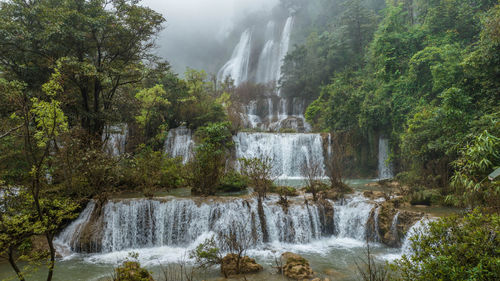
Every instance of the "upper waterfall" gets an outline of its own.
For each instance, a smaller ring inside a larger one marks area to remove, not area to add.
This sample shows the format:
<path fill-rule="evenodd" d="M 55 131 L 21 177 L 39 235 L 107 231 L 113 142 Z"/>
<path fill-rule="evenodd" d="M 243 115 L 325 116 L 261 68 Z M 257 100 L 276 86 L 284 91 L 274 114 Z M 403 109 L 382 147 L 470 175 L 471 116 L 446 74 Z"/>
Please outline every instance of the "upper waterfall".
<path fill-rule="evenodd" d="M 278 59 L 279 65 L 276 77 L 278 81 L 281 77 L 281 67 L 288 52 L 289 48 L 290 41 L 294 18 L 293 16 L 289 16 L 287 20 L 284 27 L 282 34 L 282 36 L 279 48 L 279 55 Z"/>
<path fill-rule="evenodd" d="M 251 52 L 251 48 L 252 34 L 251 29 L 246 29 L 242 34 L 239 41 L 234 50 L 231 58 L 220 70 L 217 76 L 219 80 L 223 80 L 229 76 L 234 80 L 235 86 L 240 84 L 248 79 L 250 56 Z"/>

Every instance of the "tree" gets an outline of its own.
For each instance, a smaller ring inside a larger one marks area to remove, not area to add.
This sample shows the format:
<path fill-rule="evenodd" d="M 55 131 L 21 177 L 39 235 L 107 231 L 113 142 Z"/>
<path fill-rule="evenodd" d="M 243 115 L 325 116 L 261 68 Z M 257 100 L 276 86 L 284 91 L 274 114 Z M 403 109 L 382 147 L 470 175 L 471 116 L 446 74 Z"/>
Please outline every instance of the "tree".
<path fill-rule="evenodd" d="M 195 132 L 198 139 L 198 143 L 195 149 L 195 154 L 194 159 L 190 164 L 190 168 L 191 174 L 188 179 L 188 183 L 191 187 L 192 194 L 206 196 L 215 195 L 217 186 L 218 186 L 223 175 L 226 163 L 226 157 L 228 153 L 228 149 L 233 146 L 232 136 L 230 130 L 230 122 L 222 122 L 218 123 L 209 123 L 207 126 L 201 127 Z"/>
<path fill-rule="evenodd" d="M 306 184 L 306 188 L 312 193 L 314 201 L 317 201 L 317 194 L 320 190 L 323 184 L 321 181 L 322 172 L 323 168 L 320 162 L 316 160 L 311 159 L 308 163 L 304 163 L 301 168 L 301 173 L 305 180 Z"/>
<path fill-rule="evenodd" d="M 79 123 L 92 135 L 101 134 L 105 124 L 112 114 L 117 96 L 123 94 L 119 91 L 125 86 L 139 83 L 147 73 L 145 62 L 152 62 L 156 59 L 150 53 L 154 45 L 154 38 L 162 28 L 164 17 L 148 8 L 141 6 L 134 0 L 89 1 L 79 0 L 54 1 L 50 0 L 34 1 L 11 0 L 0 4 L 0 37 L 4 39 L 0 43 L 0 63 L 4 68 L 7 77 L 25 82 L 29 91 L 39 92 L 43 83 L 48 80 L 52 68 L 57 60 L 60 73 L 65 77 L 63 86 L 67 95 L 58 98 L 64 101 L 64 109 L 71 118 L 71 123 Z"/>
<path fill-rule="evenodd" d="M 52 279 L 55 263 L 55 251 L 53 240 L 59 228 L 66 220 L 75 218 L 77 205 L 66 198 L 59 198 L 48 193 L 44 189 L 49 183 L 46 175 L 51 169 L 51 163 L 52 153 L 57 146 L 57 138 L 68 131 L 67 119 L 60 107 L 60 102 L 54 99 L 64 90 L 60 83 L 61 76 L 57 68 L 50 80 L 41 87 L 45 94 L 44 99 L 34 97 L 30 98 L 22 83 L 11 89 L 11 97 L 16 106 L 16 111 L 11 114 L 11 118 L 22 127 L 23 151 L 30 170 L 24 171 L 27 175 L 29 195 L 32 199 L 32 208 L 39 225 L 37 233 L 45 235 L 49 248 L 50 256 L 47 279 L 48 281 Z"/>
<path fill-rule="evenodd" d="M 499 209 L 500 203 L 500 181 L 496 179 L 492 181 L 488 180 L 488 175 L 495 169 L 500 167 L 500 138 L 491 134 L 487 131 L 483 131 L 480 135 L 473 137 L 471 142 L 467 143 L 460 151 L 460 157 L 452 163 L 455 172 L 451 179 L 451 186 L 456 189 L 453 195 L 448 196 L 447 200 L 455 205 L 461 205 L 470 207 L 487 206 Z"/>
<path fill-rule="evenodd" d="M 269 191 L 273 184 L 272 168 L 270 159 L 268 158 L 261 159 L 257 158 L 247 159 L 243 158 L 239 159 L 241 167 L 242 174 L 248 177 L 250 184 L 255 190 L 257 194 L 258 212 L 264 242 L 268 242 L 269 239 L 267 229 L 263 205 L 263 201 L 266 197 L 267 192 Z"/>
<path fill-rule="evenodd" d="M 425 231 L 420 230 L 411 240 L 411 254 L 405 255 L 393 265 L 393 268 L 401 273 L 401 279 L 414 281 L 423 280 L 498 280 L 500 276 L 500 255 L 498 251 L 498 245 L 500 245 L 500 217 L 496 214 L 486 214 L 477 209 L 462 217 L 455 216 L 442 218 L 429 224 Z"/>

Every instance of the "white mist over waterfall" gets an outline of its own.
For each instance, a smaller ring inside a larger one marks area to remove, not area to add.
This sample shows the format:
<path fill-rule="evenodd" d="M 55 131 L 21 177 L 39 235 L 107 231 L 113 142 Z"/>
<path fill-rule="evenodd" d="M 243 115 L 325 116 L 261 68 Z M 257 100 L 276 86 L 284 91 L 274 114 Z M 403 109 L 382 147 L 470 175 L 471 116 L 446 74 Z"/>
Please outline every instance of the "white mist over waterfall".
<path fill-rule="evenodd" d="M 218 74 L 218 79 L 223 81 L 226 77 L 230 77 L 234 80 L 235 86 L 240 84 L 248 79 L 249 65 L 251 49 L 252 35 L 251 29 L 246 29 L 242 34 L 239 42 L 236 46 L 234 50 L 231 58 L 221 69 Z"/>
<path fill-rule="evenodd" d="M 389 161 L 389 154 L 390 150 L 389 145 L 389 141 L 386 139 L 382 137 L 379 138 L 378 161 L 378 165 L 379 179 L 389 179 L 394 177 L 393 172 L 392 165 Z"/>
<path fill-rule="evenodd" d="M 236 159 L 243 158 L 257 158 L 262 159 L 269 158 L 271 162 L 272 170 L 273 175 L 279 178 L 298 178 L 302 177 L 301 170 L 304 165 L 307 166 L 313 161 L 317 161 L 321 169 L 321 176 L 324 176 L 324 161 L 323 141 L 320 134 L 283 134 L 261 133 L 247 133 L 239 132 L 233 139 L 235 143 L 236 153 Z"/>

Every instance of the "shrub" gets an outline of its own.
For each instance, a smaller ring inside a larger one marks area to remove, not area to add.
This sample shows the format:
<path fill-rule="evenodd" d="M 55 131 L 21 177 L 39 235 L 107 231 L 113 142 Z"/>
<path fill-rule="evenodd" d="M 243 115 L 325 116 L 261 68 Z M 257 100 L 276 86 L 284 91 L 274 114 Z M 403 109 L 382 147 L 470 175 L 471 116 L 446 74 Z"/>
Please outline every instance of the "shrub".
<path fill-rule="evenodd" d="M 392 266 L 401 273 L 401 279 L 415 281 L 422 280 L 500 280 L 500 216 L 496 214 L 485 214 L 477 209 L 463 217 L 454 216 L 431 222 L 428 229 L 425 233 L 421 231 L 412 239 L 411 246 L 412 253 L 408 256 L 405 255 Z"/>
<path fill-rule="evenodd" d="M 228 172 L 224 175 L 218 188 L 217 187 L 218 191 L 227 192 L 238 192 L 247 189 L 248 185 L 248 179 L 244 176 L 235 171 L 231 171 L 229 172 Z"/>

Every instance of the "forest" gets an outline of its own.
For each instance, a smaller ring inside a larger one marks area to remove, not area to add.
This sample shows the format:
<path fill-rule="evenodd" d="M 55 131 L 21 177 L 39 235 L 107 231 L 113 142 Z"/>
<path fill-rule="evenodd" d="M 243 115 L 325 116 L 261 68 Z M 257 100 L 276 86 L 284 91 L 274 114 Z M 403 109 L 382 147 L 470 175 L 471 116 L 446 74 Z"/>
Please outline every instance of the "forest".
<path fill-rule="evenodd" d="M 220 68 L 217 74 L 187 67 L 185 73 L 176 73 L 168 58 L 157 51 L 170 19 L 138 0 L 0 0 L 0 280 L 81 280 L 156 281 L 233 280 L 500 280 L 500 1 L 494 0 L 279 0 L 273 9 L 253 12 L 237 20 L 224 42 L 204 47 L 215 56 L 202 59 L 208 69 Z"/>

